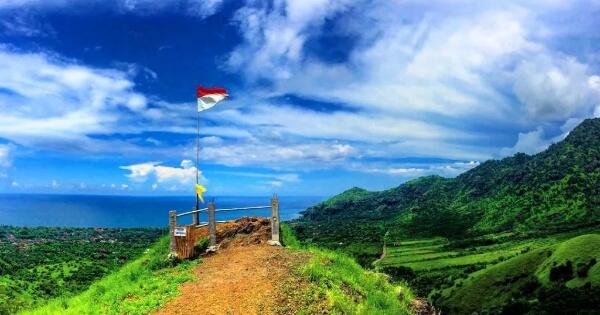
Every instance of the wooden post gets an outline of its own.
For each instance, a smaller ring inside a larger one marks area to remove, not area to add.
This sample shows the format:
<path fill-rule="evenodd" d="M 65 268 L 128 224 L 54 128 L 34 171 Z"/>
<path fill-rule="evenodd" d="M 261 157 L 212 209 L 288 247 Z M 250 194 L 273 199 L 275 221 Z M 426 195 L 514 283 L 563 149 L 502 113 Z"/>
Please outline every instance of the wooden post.
<path fill-rule="evenodd" d="M 276 194 L 274 194 L 272 199 L 271 200 L 272 216 L 271 221 L 272 237 L 271 241 L 274 243 L 276 242 L 280 244 L 280 229 L 279 208 L 279 203 L 278 198 Z"/>
<path fill-rule="evenodd" d="M 170 253 L 176 255 L 176 249 L 175 232 L 175 228 L 177 224 L 177 217 L 176 210 L 173 210 L 169 211 L 169 224 L 170 244 Z"/>
<path fill-rule="evenodd" d="M 198 225 L 200 221 L 199 220 L 199 212 L 194 212 L 196 213 L 192 213 L 192 224 L 194 227 Z M 196 207 L 197 208 L 193 210 L 200 210 Z"/>
<path fill-rule="evenodd" d="M 209 245 L 212 246 L 216 246 L 216 227 L 215 210 L 215 206 L 214 201 L 210 201 L 208 204 L 208 210 L 209 230 L 209 241 L 210 241 Z"/>

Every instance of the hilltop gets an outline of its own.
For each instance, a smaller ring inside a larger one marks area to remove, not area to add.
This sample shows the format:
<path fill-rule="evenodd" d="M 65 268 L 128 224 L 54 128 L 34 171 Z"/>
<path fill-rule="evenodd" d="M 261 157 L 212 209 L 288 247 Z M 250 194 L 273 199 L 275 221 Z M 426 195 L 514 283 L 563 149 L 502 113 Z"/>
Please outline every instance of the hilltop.
<path fill-rule="evenodd" d="M 385 275 L 365 270 L 349 257 L 335 252 L 301 246 L 287 226 L 281 227 L 285 248 L 266 245 L 270 231 L 270 223 L 267 219 L 243 218 L 238 220 L 218 225 L 219 250 L 215 253 L 207 254 L 191 260 L 178 261 L 168 258 L 168 238 L 164 238 L 138 258 L 117 271 L 94 283 L 82 293 L 70 298 L 61 298 L 35 310 L 22 313 L 27 314 L 185 314 L 199 311 L 204 314 L 243 313 L 248 314 L 408 314 L 412 312 L 414 300 L 409 289 L 401 285 L 392 285 Z M 208 243 L 206 238 L 197 243 L 197 252 L 203 252 Z"/>

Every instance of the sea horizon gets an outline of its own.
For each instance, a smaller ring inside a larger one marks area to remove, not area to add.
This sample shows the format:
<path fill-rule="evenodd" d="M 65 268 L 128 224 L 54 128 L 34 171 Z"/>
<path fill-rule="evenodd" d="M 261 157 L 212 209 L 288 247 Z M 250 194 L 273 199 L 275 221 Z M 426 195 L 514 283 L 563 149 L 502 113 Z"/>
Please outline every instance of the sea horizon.
<path fill-rule="evenodd" d="M 43 226 L 48 227 L 87 227 L 110 228 L 157 227 L 166 227 L 168 223 L 168 214 L 170 210 L 185 212 L 192 210 L 195 205 L 195 196 L 166 195 L 162 196 L 128 195 L 56 194 L 41 194 L 1 193 L 0 198 L 0 225 L 31 227 Z M 282 220 L 287 221 L 297 218 L 303 210 L 325 199 L 321 196 L 278 196 L 280 203 L 280 215 Z M 206 196 L 205 201 L 215 200 L 217 208 L 269 205 L 271 196 Z M 217 220 L 231 220 L 246 216 L 270 216 L 270 209 L 217 213 Z M 180 224 L 191 224 L 191 216 L 186 216 L 178 219 Z M 200 217 L 201 221 L 207 221 L 206 214 L 202 213 Z"/>

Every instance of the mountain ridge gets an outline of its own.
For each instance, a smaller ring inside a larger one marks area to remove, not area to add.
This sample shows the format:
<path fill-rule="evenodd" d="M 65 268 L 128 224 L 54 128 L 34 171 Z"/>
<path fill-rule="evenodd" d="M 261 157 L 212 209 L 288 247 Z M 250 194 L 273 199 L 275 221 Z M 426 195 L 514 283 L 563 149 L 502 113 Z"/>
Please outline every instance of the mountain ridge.
<path fill-rule="evenodd" d="M 300 239 L 331 247 L 340 247 L 339 241 L 365 243 L 364 236 L 371 235 L 369 241 L 380 247 L 383 240 L 383 234 L 432 236 L 437 235 L 454 238 L 466 237 L 511 230 L 522 231 L 574 228 L 598 224 L 600 217 L 600 118 L 585 120 L 570 132 L 565 139 L 549 146 L 545 151 L 532 155 L 521 153 L 499 160 L 490 160 L 454 178 L 445 178 L 435 175 L 413 179 L 397 187 L 379 192 L 371 192 L 355 187 L 308 209 L 292 224 Z M 342 230 L 359 226 L 363 235 L 355 237 Z"/>

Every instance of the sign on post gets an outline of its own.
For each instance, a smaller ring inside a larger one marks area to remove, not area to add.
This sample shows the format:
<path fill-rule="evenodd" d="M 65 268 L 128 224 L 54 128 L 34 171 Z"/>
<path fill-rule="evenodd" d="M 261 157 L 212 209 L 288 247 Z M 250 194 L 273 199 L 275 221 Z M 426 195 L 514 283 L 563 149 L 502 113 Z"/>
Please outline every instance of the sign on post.
<path fill-rule="evenodd" d="M 186 235 L 186 231 L 185 227 L 176 227 L 174 230 L 174 236 L 185 237 Z"/>

